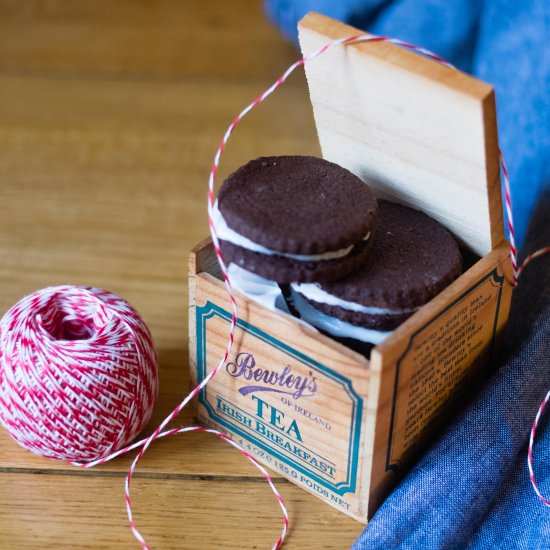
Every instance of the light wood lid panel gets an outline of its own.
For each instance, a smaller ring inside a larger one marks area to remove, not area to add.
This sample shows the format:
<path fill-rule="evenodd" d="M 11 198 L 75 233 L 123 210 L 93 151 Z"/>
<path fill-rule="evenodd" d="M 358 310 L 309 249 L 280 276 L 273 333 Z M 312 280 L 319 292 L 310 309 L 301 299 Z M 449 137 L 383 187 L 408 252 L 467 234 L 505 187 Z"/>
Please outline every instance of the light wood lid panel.
<path fill-rule="evenodd" d="M 356 43 L 331 49 L 320 58 L 306 63 L 306 73 L 321 147 L 324 157 L 349 169 L 371 185 L 379 195 L 421 210 L 448 227 L 463 242 L 478 255 L 485 255 L 504 239 L 501 202 L 494 92 L 488 84 L 390 43 Z M 363 33 L 354 28 L 311 12 L 299 24 L 300 45 L 305 56 L 333 39 Z"/>

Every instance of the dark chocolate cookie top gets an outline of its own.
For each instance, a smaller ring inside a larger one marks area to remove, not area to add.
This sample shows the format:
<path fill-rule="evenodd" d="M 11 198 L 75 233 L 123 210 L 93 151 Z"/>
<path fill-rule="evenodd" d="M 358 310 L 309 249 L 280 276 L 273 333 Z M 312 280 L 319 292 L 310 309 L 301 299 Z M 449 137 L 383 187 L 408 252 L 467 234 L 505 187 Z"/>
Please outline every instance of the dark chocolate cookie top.
<path fill-rule="evenodd" d="M 460 273 L 462 260 L 458 245 L 451 233 L 443 226 L 423 213 L 419 211 L 380 199 L 379 203 L 379 218 L 371 250 L 363 266 L 344 279 L 320 284 L 323 290 L 344 300 L 368 306 L 386 308 L 411 308 L 423 305 L 451 283 Z"/>
<path fill-rule="evenodd" d="M 378 210 L 376 200 L 370 188 L 351 172 L 331 162 L 311 156 L 281 156 L 277 157 L 261 157 L 244 165 L 226 179 L 219 192 L 218 206 L 229 227 L 243 236 L 269 249 L 292 254 L 315 254 L 342 249 L 358 242 L 374 228 Z"/>

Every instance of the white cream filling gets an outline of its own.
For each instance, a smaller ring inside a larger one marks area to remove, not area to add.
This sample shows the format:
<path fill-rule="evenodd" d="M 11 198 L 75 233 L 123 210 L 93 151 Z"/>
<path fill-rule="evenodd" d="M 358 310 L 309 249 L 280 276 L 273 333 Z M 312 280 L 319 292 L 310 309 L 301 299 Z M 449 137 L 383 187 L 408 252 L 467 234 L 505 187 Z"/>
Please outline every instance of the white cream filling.
<path fill-rule="evenodd" d="M 319 311 L 301 297 L 293 288 L 292 295 L 295 307 L 303 318 L 296 320 L 301 323 L 318 328 L 334 336 L 341 337 L 348 337 L 377 345 L 392 333 L 379 331 L 356 326 L 329 316 Z M 231 262 L 228 267 L 229 278 L 233 288 L 263 306 L 272 310 L 280 310 L 290 314 L 284 298 L 277 283 L 252 273 Z"/>
<path fill-rule="evenodd" d="M 318 310 L 305 300 L 293 289 L 293 288 L 291 290 L 295 308 L 300 313 L 302 320 L 336 337 L 345 337 L 377 345 L 384 341 L 393 331 L 379 331 L 357 326 L 330 316 Z"/>
<path fill-rule="evenodd" d="M 315 302 L 340 307 L 347 310 L 368 314 L 377 315 L 394 315 L 412 313 L 419 308 L 399 309 L 391 309 L 365 306 L 357 303 L 344 300 L 337 297 L 325 291 L 317 283 L 292 283 L 291 287 L 296 291 L 299 292 L 307 298 Z"/>
<path fill-rule="evenodd" d="M 336 259 L 344 257 L 350 253 L 354 246 L 353 244 L 345 248 L 334 251 L 329 251 L 324 253 L 311 255 L 291 254 L 273 250 L 263 246 L 243 236 L 228 226 L 218 207 L 218 201 L 216 201 L 211 211 L 211 217 L 219 239 L 230 242 L 235 245 L 261 254 L 282 256 L 300 261 L 315 261 Z M 361 239 L 367 241 L 370 237 L 370 232 Z"/>
<path fill-rule="evenodd" d="M 278 309 L 290 314 L 285 300 L 277 283 L 246 270 L 234 263 L 230 263 L 227 270 L 232 288 L 240 292 L 261 305 L 269 309 L 274 310 Z"/>

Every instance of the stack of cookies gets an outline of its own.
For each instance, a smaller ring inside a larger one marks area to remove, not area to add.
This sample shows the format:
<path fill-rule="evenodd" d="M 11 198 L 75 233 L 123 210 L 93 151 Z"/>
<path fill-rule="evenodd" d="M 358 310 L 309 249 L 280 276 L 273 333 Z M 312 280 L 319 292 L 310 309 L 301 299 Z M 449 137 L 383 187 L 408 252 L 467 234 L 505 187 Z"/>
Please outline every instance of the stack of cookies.
<path fill-rule="evenodd" d="M 422 212 L 384 200 L 377 200 L 369 186 L 349 171 L 331 162 L 314 157 L 282 156 L 259 158 L 248 163 L 229 176 L 221 187 L 213 216 L 225 261 L 233 268 L 277 283 L 290 303 L 290 310 L 308 323 L 335 338 L 370 346 L 379 344 L 398 326 L 460 275 L 462 260 L 457 242 L 448 230 Z"/>

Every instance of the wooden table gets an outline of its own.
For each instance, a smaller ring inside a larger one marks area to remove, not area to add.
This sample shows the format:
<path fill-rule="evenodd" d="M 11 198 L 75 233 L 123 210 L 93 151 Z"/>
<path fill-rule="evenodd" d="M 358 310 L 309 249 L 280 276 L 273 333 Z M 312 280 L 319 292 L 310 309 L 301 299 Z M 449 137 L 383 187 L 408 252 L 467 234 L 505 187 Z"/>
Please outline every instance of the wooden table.
<path fill-rule="evenodd" d="M 140 311 L 152 331 L 160 355 L 161 393 L 149 431 L 177 404 L 188 389 L 186 261 L 189 249 L 206 235 L 206 189 L 208 170 L 215 149 L 230 119 L 298 56 L 264 18 L 259 2 L 210 0 L 176 1 L 6 1 L 0 2 L 0 312 L 36 288 L 66 283 L 104 287 L 122 295 Z M 192 434 L 157 442 L 146 455 L 132 484 L 137 523 L 154 548 L 269 548 L 282 527 L 280 513 L 267 485 L 241 455 L 212 436 Z M 123 499 L 123 478 L 131 458 L 126 457 L 86 472 L 27 453 L 0 430 L 0 548 L 129 548 L 137 546 L 128 528 Z M 265 154 L 319 153 L 304 77 L 296 75 L 272 100 L 250 115 L 236 133 L 222 162 L 222 176 L 251 158 Z M 292 519 L 287 548 L 348 548 L 363 527 L 275 474 Z M 182 425 L 193 422 L 189 410 L 178 419 Z"/>

